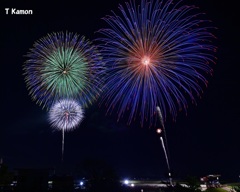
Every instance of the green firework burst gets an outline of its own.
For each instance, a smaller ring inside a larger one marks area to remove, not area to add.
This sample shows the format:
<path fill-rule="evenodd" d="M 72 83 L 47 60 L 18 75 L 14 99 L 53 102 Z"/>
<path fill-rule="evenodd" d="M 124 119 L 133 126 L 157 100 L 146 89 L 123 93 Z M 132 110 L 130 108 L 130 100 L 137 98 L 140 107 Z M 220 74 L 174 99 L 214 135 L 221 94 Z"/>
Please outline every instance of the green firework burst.
<path fill-rule="evenodd" d="M 93 46 L 91 42 L 85 39 L 85 37 L 80 37 L 76 34 L 59 32 L 61 33 L 54 33 L 50 34 L 36 42 L 33 47 L 27 55 L 28 59 L 24 65 L 24 74 L 28 90 L 34 101 L 43 106 L 43 107 L 52 105 L 53 101 L 65 98 L 78 99 L 81 105 L 86 106 L 96 99 L 101 91 L 101 86 L 103 70 L 103 66 L 101 61 L 101 57 L 95 46 Z"/>

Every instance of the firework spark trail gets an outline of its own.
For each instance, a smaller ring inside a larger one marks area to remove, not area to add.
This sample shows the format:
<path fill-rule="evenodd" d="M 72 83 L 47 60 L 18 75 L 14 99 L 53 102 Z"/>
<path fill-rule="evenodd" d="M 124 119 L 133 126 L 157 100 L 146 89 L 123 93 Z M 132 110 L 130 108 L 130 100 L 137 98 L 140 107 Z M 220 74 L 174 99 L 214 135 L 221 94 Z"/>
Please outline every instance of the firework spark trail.
<path fill-rule="evenodd" d="M 167 164 L 169 173 L 171 173 L 170 168 L 168 157 L 164 143 L 163 139 L 161 136 L 160 138 L 164 152 Z"/>
<path fill-rule="evenodd" d="M 135 1 L 131 0 L 123 5 L 119 5 L 120 15 L 114 12 L 110 15 L 104 18 L 109 27 L 98 30 L 103 36 L 98 39 L 100 42 L 100 50 L 103 56 L 103 61 L 107 67 L 106 75 L 107 73 L 105 88 L 102 99 L 102 103 L 105 103 L 108 109 L 107 113 L 112 113 L 116 111 L 118 115 L 118 120 L 128 113 L 128 125 L 140 116 L 142 127 L 144 122 L 149 121 L 151 127 L 156 121 L 156 106 L 161 106 L 161 112 L 165 118 L 167 113 L 171 114 L 174 120 L 176 119 L 177 111 L 182 110 L 187 111 L 188 99 L 196 103 L 195 96 L 200 97 L 203 91 L 203 86 L 208 86 L 207 76 L 212 74 L 212 65 L 216 60 L 215 53 L 217 48 L 213 44 L 215 37 L 212 33 L 213 28 L 209 20 L 206 20 L 204 14 L 200 13 L 195 6 L 181 5 L 182 0 L 175 4 L 173 0 L 169 0 L 165 2 L 154 0 L 142 0 L 139 6 Z"/>
<path fill-rule="evenodd" d="M 64 159 L 64 139 L 65 141 L 64 134 L 65 132 L 63 128 L 62 131 L 62 163 Z"/>
<path fill-rule="evenodd" d="M 62 130 L 62 163 L 64 159 L 64 150 L 65 136 L 65 129 L 67 128 L 68 120 L 68 113 L 65 112 L 65 125 L 63 129 Z"/>
<path fill-rule="evenodd" d="M 159 117 L 159 121 L 160 119 L 161 124 L 163 127 L 165 129 L 164 126 L 164 124 L 162 114 L 159 106 L 156 107 Z M 164 131 L 165 131 L 165 130 L 164 130 Z"/>
<path fill-rule="evenodd" d="M 168 143 L 166 131 L 163 119 L 161 111 L 159 106 L 156 107 L 158 113 L 159 119 L 161 123 L 163 131 L 165 141 L 166 145 L 167 154 L 169 155 Z"/>

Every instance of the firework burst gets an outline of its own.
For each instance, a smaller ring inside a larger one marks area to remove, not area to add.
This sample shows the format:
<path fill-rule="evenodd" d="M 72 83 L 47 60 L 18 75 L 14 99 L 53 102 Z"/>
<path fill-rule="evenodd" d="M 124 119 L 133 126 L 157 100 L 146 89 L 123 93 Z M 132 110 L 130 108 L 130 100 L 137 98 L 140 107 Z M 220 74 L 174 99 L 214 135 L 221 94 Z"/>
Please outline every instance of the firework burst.
<path fill-rule="evenodd" d="M 87 106 L 99 96 L 101 89 L 102 66 L 101 57 L 95 46 L 92 45 L 90 41 L 86 40 L 84 36 L 80 37 L 76 34 L 59 32 L 61 33 L 54 33 L 50 34 L 36 42 L 33 47 L 27 55 L 28 59 L 24 65 L 24 72 L 26 84 L 31 96 L 38 104 L 48 108 L 56 101 L 65 98 L 70 98 L 78 100 L 82 106 Z"/>
<path fill-rule="evenodd" d="M 181 3 L 174 4 L 172 0 L 169 0 L 164 3 L 156 0 L 142 0 L 140 5 L 136 5 L 134 1 L 119 6 L 120 11 L 119 15 L 113 12 L 113 15 L 103 18 L 111 26 L 98 31 L 104 36 L 99 39 L 102 56 L 107 68 L 106 91 L 104 92 L 102 102 L 108 106 L 108 114 L 116 108 L 119 120 L 128 110 L 129 116 L 128 123 L 135 119 L 138 113 L 140 117 L 142 126 L 145 120 L 151 124 L 156 117 L 156 106 L 160 106 L 164 120 L 168 111 L 175 120 L 178 110 L 187 110 L 187 97 L 195 103 L 195 96 L 200 96 L 202 93 L 202 87 L 207 85 L 207 80 L 205 76 L 212 73 L 212 69 L 211 64 L 215 63 L 214 53 L 217 48 L 211 43 L 215 38 L 211 32 L 210 21 L 203 19 L 203 14 L 199 13 L 196 7 L 192 6 L 180 5 Z"/>
<path fill-rule="evenodd" d="M 73 100 L 65 99 L 66 100 L 61 100 L 57 102 L 50 108 L 49 113 L 49 120 L 51 124 L 51 125 L 54 129 L 68 131 L 74 130 L 81 122 L 84 116 L 84 113 L 82 108 L 77 102 Z"/>
<path fill-rule="evenodd" d="M 70 131 L 75 129 L 81 122 L 83 120 L 84 114 L 82 107 L 76 101 L 67 99 L 65 99 L 57 102 L 50 108 L 49 113 L 49 120 L 51 124 L 52 127 L 57 130 L 61 130 L 62 132 L 62 160 L 63 162 L 64 148 L 64 135 L 65 131 Z"/>

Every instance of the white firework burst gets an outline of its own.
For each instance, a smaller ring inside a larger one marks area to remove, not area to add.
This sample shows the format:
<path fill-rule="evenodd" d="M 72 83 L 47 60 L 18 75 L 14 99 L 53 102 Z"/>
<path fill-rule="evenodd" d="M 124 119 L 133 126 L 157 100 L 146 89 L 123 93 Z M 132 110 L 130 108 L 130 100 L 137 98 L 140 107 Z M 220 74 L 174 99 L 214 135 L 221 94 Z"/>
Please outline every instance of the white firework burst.
<path fill-rule="evenodd" d="M 82 108 L 76 101 L 67 99 L 63 99 L 55 103 L 51 108 L 49 112 L 49 120 L 51 124 L 52 127 L 58 130 L 70 131 L 74 129 L 80 124 L 83 119 L 84 115 L 83 109 Z"/>
<path fill-rule="evenodd" d="M 63 99 L 55 103 L 51 108 L 49 112 L 49 120 L 51 124 L 51 125 L 54 129 L 61 130 L 62 132 L 62 160 L 63 162 L 64 150 L 64 135 L 65 131 L 70 131 L 75 129 L 81 122 L 83 120 L 84 114 L 82 107 L 76 101 L 67 99 Z"/>

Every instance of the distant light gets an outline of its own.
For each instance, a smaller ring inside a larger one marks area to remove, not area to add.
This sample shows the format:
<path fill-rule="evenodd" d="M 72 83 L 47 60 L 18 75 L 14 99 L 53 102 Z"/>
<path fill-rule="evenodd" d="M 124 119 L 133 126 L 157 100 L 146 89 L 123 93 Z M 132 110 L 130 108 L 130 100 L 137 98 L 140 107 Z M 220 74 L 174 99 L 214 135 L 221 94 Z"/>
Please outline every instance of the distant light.
<path fill-rule="evenodd" d="M 128 185 L 129 184 L 129 180 L 124 180 L 124 184 Z"/>
<path fill-rule="evenodd" d="M 84 184 L 82 180 L 80 183 L 80 186 L 84 186 L 82 185 Z"/>
<path fill-rule="evenodd" d="M 132 183 L 131 186 L 132 187 L 136 186 Z"/>
<path fill-rule="evenodd" d="M 52 181 L 48 181 L 48 184 L 52 184 L 54 182 Z"/>

